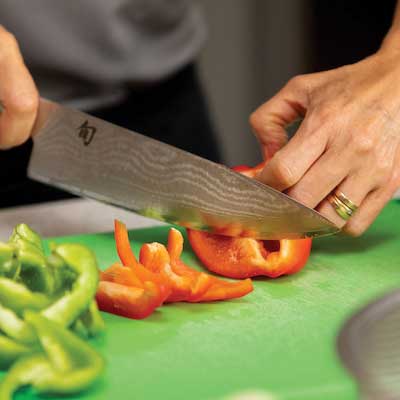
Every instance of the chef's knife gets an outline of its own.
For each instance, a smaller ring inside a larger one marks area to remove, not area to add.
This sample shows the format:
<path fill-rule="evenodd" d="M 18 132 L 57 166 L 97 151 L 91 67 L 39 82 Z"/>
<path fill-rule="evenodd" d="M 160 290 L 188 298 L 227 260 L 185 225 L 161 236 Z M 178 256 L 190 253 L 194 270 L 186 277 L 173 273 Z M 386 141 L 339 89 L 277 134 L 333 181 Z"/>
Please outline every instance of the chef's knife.
<path fill-rule="evenodd" d="M 263 184 L 232 171 L 228 168 L 142 135 L 114 125 L 89 115 L 42 99 L 34 131 L 34 145 L 28 173 L 31 178 L 76 194 L 118 206 L 146 216 L 187 227 L 235 236 L 240 235 L 263 239 L 298 238 L 332 234 L 339 229 L 317 212 L 304 206 L 287 196 Z"/>

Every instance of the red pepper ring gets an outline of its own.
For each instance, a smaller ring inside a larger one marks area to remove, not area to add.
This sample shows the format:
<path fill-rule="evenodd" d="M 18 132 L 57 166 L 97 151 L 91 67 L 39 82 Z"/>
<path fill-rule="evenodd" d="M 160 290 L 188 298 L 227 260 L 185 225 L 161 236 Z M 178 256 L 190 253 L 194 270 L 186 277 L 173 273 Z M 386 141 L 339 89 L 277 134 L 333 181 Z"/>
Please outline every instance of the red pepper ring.
<path fill-rule="evenodd" d="M 294 240 L 265 241 L 242 237 L 231 237 L 213 234 L 205 232 L 187 229 L 189 241 L 195 254 L 208 269 L 218 274 L 232 278 L 246 278 L 263 275 L 273 278 L 283 275 L 292 274 L 303 268 L 307 261 L 310 254 L 312 241 L 310 238 Z M 232 169 L 250 177 L 254 177 L 265 167 L 266 161 L 258 165 L 254 168 L 250 168 L 246 166 L 239 166 Z"/>

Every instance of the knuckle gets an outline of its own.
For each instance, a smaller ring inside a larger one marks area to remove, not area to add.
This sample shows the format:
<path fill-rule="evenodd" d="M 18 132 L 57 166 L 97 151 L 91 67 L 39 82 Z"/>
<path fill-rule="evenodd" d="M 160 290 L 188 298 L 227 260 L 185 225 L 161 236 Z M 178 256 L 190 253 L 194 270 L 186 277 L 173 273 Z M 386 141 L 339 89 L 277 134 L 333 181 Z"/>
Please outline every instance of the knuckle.
<path fill-rule="evenodd" d="M 313 208 L 317 205 L 316 201 L 316 197 L 313 192 L 304 188 L 300 188 L 296 187 L 297 185 L 289 192 L 288 191 L 288 195 L 294 198 L 294 199 L 307 206 Z"/>
<path fill-rule="evenodd" d="M 1 29 L 0 30 L 0 39 L 1 47 L 0 56 L 5 57 L 7 56 L 10 51 L 14 51 L 18 46 L 17 40 L 15 36 L 10 32 L 3 28 Z"/>
<path fill-rule="evenodd" d="M 281 157 L 277 154 L 274 161 L 270 165 L 272 173 L 279 182 L 287 188 L 293 186 L 296 182 L 296 178 L 292 167 Z"/>
<path fill-rule="evenodd" d="M 286 86 L 288 87 L 297 88 L 302 88 L 307 85 L 306 84 L 307 79 L 307 75 L 300 74 L 293 77 L 288 81 Z"/>
<path fill-rule="evenodd" d="M 364 155 L 370 153 L 374 150 L 375 146 L 375 142 L 371 136 L 363 134 L 353 134 L 350 138 L 350 143 L 354 152 L 358 154 Z"/>
<path fill-rule="evenodd" d="M 7 99 L 7 106 L 8 110 L 14 114 L 21 115 L 35 115 L 39 105 L 39 93 L 35 90 L 31 90 L 27 93 L 23 93 L 17 94 L 12 96 Z"/>
<path fill-rule="evenodd" d="M 393 168 L 391 160 L 384 157 L 377 156 L 377 157 L 374 170 L 380 184 L 384 184 L 390 181 L 391 181 Z"/>
<path fill-rule="evenodd" d="M 257 110 L 250 115 L 249 119 L 249 123 L 251 127 L 255 133 L 259 133 L 259 132 L 263 131 L 264 126 L 264 122 L 263 118 L 261 114 L 262 113 Z"/>

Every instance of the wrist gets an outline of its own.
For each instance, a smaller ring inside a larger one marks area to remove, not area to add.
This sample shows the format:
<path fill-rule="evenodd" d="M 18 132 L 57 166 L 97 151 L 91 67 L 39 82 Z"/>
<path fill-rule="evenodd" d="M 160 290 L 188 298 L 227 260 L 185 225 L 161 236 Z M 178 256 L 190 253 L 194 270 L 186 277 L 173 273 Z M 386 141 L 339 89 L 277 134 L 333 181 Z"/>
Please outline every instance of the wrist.
<path fill-rule="evenodd" d="M 387 34 L 382 42 L 378 52 L 392 52 L 399 53 L 400 55 L 400 27 L 395 26 L 397 27 L 392 26 L 392 27 Z"/>

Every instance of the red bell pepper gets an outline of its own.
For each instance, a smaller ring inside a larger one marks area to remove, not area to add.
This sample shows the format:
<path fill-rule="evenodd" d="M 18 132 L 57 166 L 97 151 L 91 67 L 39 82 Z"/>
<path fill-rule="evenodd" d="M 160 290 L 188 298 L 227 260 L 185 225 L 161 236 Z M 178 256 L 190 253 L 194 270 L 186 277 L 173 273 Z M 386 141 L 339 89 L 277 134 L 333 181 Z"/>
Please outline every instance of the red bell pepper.
<path fill-rule="evenodd" d="M 183 247 L 183 238 L 181 234 L 178 230 L 172 228 L 169 233 L 167 250 L 164 246 L 158 243 L 144 244 L 140 253 L 140 261 L 145 267 L 162 274 L 168 280 L 172 290 L 171 294 L 166 301 L 169 302 L 184 301 L 191 302 L 199 302 L 230 299 L 244 296 L 253 290 L 252 283 L 249 279 L 238 282 L 230 282 L 222 280 L 191 268 L 185 264 L 180 258 Z"/>
<path fill-rule="evenodd" d="M 123 265 L 132 269 L 137 277 L 143 282 L 148 281 L 155 283 L 160 289 L 161 296 L 164 301 L 170 293 L 170 288 L 167 281 L 161 276 L 144 267 L 141 263 L 138 262 L 134 254 L 130 245 L 128 233 L 126 226 L 121 221 L 115 220 L 115 237 L 117 252 Z"/>
<path fill-rule="evenodd" d="M 148 281 L 144 283 L 144 288 L 134 287 L 108 281 L 100 281 L 99 284 L 96 299 L 100 310 L 130 318 L 139 319 L 145 318 L 151 314 L 160 304 L 160 293 L 158 287 L 152 282 Z"/>
<path fill-rule="evenodd" d="M 182 262 L 180 258 L 183 248 L 183 237 L 179 231 L 171 229 L 168 238 L 168 249 L 160 243 L 149 243 L 142 246 L 140 253 L 140 263 L 136 258 L 131 248 L 126 227 L 123 223 L 115 220 L 115 236 L 117 251 L 122 263 L 115 263 L 106 270 L 100 273 L 100 282 L 96 297 L 100 310 L 131 318 L 139 319 L 147 317 L 164 302 L 175 302 L 180 301 L 195 302 L 221 300 L 241 297 L 252 291 L 253 287 L 250 279 L 238 282 L 223 281 L 217 278 L 191 268 Z"/>
<path fill-rule="evenodd" d="M 310 238 L 295 240 L 265 241 L 242 237 L 231 237 L 221 235 L 227 233 L 246 236 L 234 226 L 220 228 L 219 235 L 188 229 L 188 238 L 193 250 L 197 256 L 208 269 L 218 274 L 232 278 L 245 278 L 262 275 L 273 278 L 283 275 L 292 274 L 300 270 L 306 263 L 310 254 L 312 241 Z M 262 170 L 266 163 L 265 161 L 254 168 L 239 166 L 233 169 L 249 177 L 254 177 Z"/>

